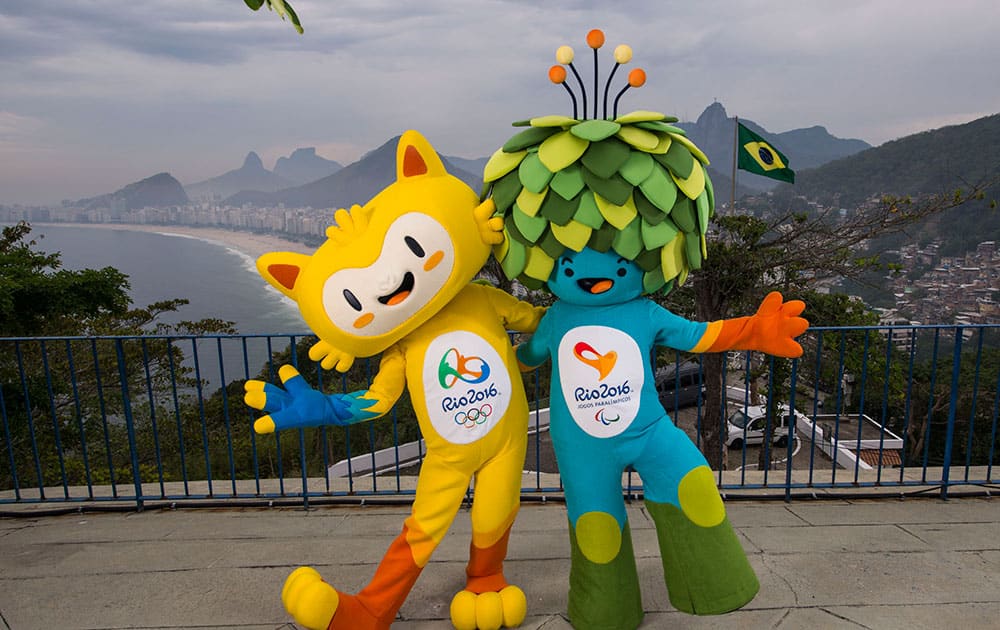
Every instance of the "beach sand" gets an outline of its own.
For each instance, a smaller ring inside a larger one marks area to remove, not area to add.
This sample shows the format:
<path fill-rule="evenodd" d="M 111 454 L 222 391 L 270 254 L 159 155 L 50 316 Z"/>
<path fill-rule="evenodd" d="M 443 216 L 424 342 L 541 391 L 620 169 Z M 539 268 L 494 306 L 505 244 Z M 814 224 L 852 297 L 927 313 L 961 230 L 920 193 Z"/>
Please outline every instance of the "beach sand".
<path fill-rule="evenodd" d="M 73 226 L 116 230 L 141 231 L 170 235 L 177 235 L 212 242 L 240 252 L 255 259 L 265 253 L 275 251 L 288 251 L 312 255 L 316 248 L 297 241 L 286 239 L 274 234 L 263 234 L 213 227 L 205 227 L 185 225 L 108 224 L 92 223 L 53 223 L 52 225 L 71 227 Z"/>

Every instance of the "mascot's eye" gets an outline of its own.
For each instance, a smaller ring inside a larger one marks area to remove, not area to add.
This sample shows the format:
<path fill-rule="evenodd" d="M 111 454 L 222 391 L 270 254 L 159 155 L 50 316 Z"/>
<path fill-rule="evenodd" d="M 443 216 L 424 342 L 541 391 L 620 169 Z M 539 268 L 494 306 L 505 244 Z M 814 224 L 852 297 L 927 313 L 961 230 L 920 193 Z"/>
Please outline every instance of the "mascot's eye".
<path fill-rule="evenodd" d="M 627 275 L 627 271 L 625 268 L 622 268 L 618 269 L 617 274 L 620 277 L 624 277 Z"/>
<path fill-rule="evenodd" d="M 353 309 L 359 312 L 363 310 L 360 302 L 354 294 L 348 289 L 344 289 L 343 292 L 344 298 Z"/>
<path fill-rule="evenodd" d="M 409 236 L 405 236 L 404 240 L 406 244 L 409 248 L 416 256 L 421 258 L 425 256 L 425 252 L 418 242 L 413 238 Z"/>
<path fill-rule="evenodd" d="M 570 268 L 566 268 L 564 271 L 564 275 L 567 277 L 573 277 L 574 275 L 574 270 Z"/>

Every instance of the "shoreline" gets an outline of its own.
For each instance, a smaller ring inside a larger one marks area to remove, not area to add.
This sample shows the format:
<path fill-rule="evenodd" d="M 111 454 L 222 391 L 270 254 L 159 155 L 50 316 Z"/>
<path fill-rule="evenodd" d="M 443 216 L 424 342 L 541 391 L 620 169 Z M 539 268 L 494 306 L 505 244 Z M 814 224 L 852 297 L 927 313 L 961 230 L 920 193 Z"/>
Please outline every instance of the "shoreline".
<path fill-rule="evenodd" d="M 235 250 L 255 260 L 265 253 L 276 251 L 288 251 L 310 255 L 315 251 L 314 247 L 273 234 L 261 234 L 237 230 L 231 230 L 220 227 L 205 227 L 186 225 L 115 224 L 103 223 L 37 222 L 32 222 L 32 226 L 45 226 L 91 228 L 155 233 L 167 236 L 197 239 Z"/>

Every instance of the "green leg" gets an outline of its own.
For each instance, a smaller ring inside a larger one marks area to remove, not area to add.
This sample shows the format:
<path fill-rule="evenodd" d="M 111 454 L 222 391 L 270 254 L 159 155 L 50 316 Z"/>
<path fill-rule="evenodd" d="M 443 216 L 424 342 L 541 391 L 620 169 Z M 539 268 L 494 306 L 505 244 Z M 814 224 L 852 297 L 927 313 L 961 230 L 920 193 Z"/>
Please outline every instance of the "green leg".
<path fill-rule="evenodd" d="M 726 613 L 741 607 L 753 599 L 759 589 L 759 582 L 728 519 L 724 517 L 717 525 L 702 527 L 689 520 L 681 509 L 671 504 L 657 503 L 646 500 L 646 507 L 655 524 L 671 604 L 677 609 L 690 614 L 707 615 Z"/>
<path fill-rule="evenodd" d="M 570 585 L 568 608 L 570 622 L 575 630 L 634 630 L 642 621 L 643 613 L 639 583 L 629 526 L 626 522 L 620 534 L 621 543 L 617 554 L 609 560 L 602 558 L 598 561 L 588 559 L 581 547 L 575 526 L 570 525 L 571 558 Z"/>

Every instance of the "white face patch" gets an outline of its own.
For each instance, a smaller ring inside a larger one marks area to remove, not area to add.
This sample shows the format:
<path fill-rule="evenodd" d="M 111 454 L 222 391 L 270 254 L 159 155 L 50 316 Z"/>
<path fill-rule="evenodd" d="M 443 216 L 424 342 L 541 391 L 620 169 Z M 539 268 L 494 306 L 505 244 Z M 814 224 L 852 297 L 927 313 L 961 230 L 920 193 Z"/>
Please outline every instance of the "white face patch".
<path fill-rule="evenodd" d="M 386 232 L 380 256 L 368 267 L 342 269 L 330 275 L 323 285 L 322 302 L 325 313 L 332 323 L 348 334 L 365 337 L 385 334 L 400 326 L 434 298 L 446 283 L 455 263 L 453 244 L 448 232 L 433 218 L 423 213 L 411 212 L 401 216 L 392 223 Z"/>
<path fill-rule="evenodd" d="M 573 420 L 589 435 L 600 438 L 612 437 L 625 431 L 638 414 L 645 371 L 643 358 L 636 341 L 618 329 L 601 326 L 580 326 L 567 332 L 560 341 L 558 355 L 562 393 Z"/>
<path fill-rule="evenodd" d="M 467 444 L 486 436 L 506 413 L 511 399 L 512 384 L 506 367 L 497 351 L 485 340 L 469 331 L 454 331 L 438 336 L 428 347 L 424 358 L 423 381 L 428 416 L 436 432 L 450 443 Z"/>

